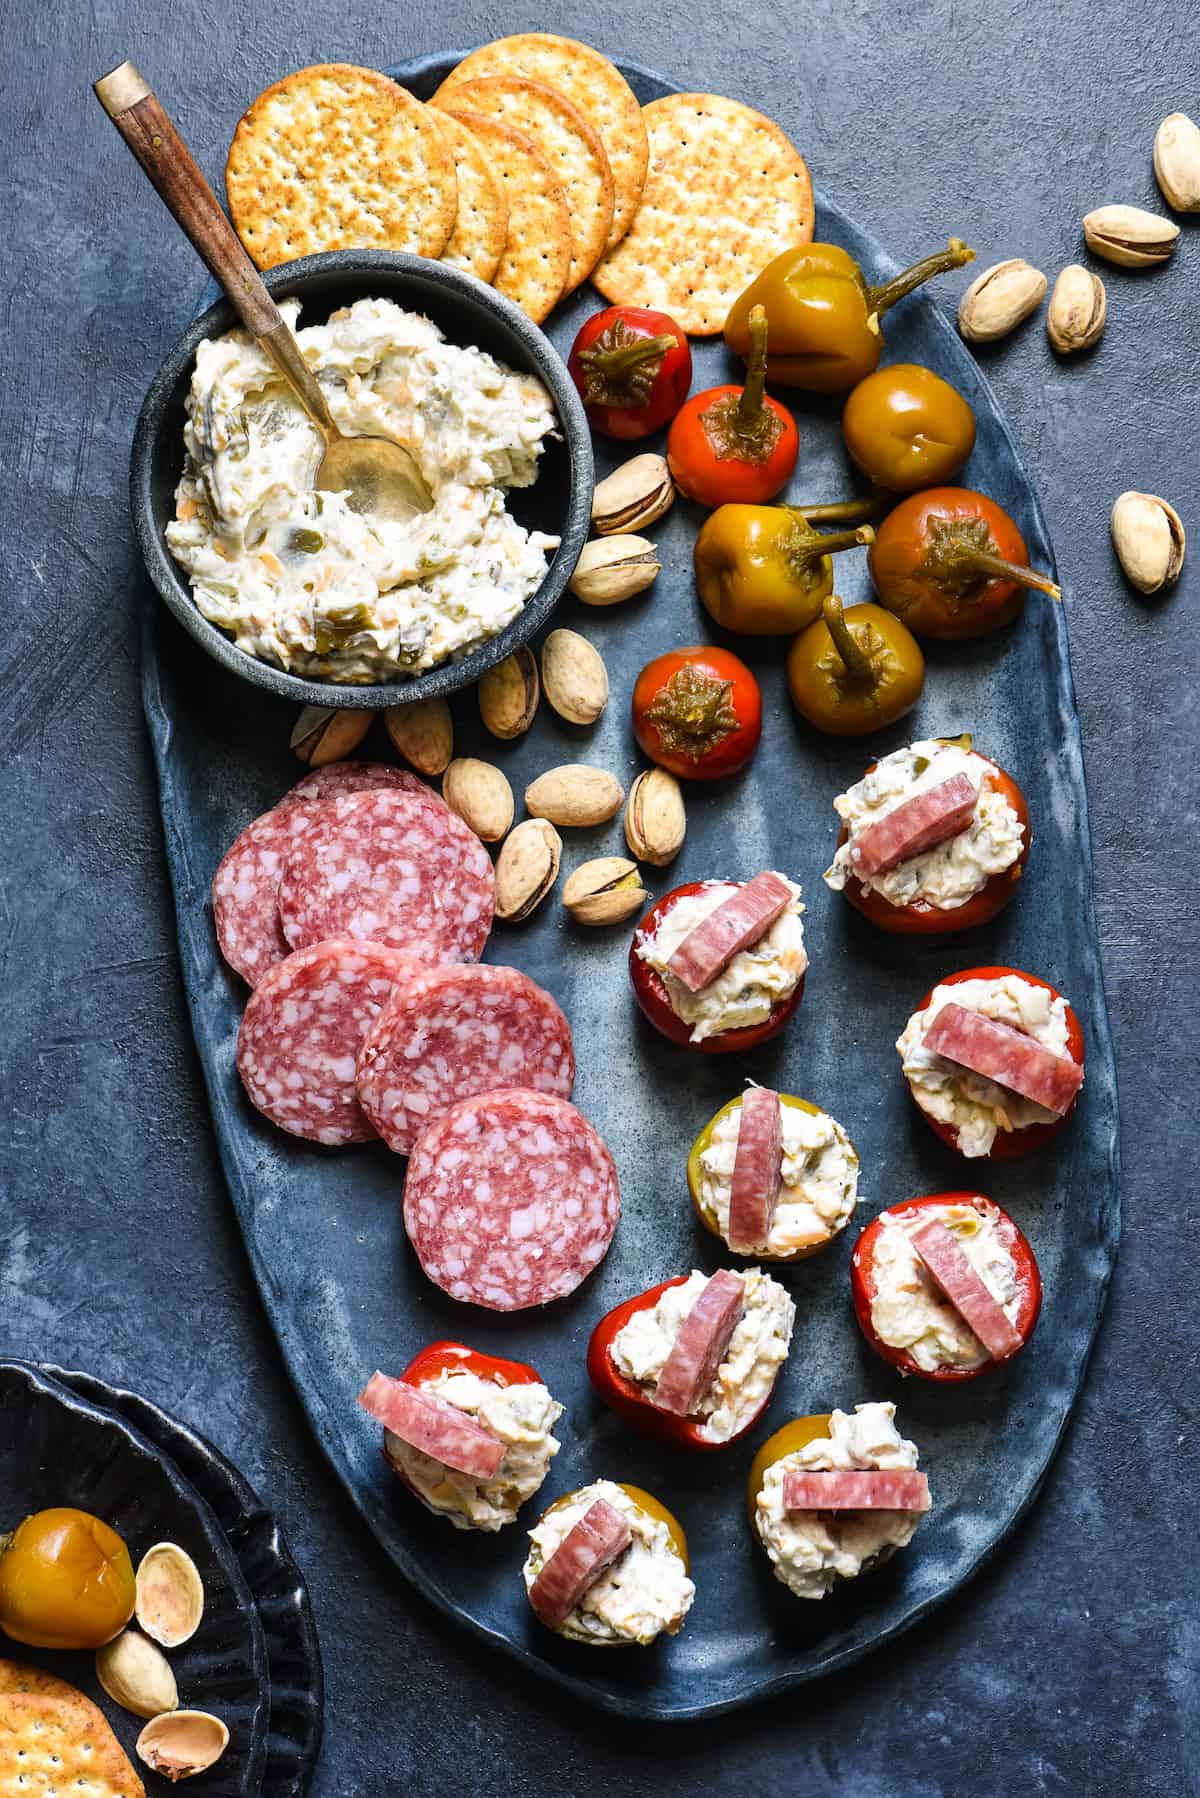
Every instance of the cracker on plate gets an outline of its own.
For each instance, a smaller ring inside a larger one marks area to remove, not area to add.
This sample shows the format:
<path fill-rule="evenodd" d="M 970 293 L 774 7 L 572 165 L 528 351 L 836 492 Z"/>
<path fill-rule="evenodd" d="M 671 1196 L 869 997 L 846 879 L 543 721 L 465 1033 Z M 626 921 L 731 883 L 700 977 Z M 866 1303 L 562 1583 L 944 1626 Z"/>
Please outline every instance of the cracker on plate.
<path fill-rule="evenodd" d="M 622 238 L 632 223 L 641 195 L 647 172 L 647 134 L 639 102 L 623 76 L 610 60 L 587 44 L 553 34 L 529 33 L 501 38 L 470 53 L 443 82 L 434 99 L 444 101 L 461 83 L 491 76 L 522 76 L 557 88 L 597 130 L 609 161 L 614 183 L 613 215 L 607 239 L 610 248 Z"/>
<path fill-rule="evenodd" d="M 572 255 L 565 290 L 569 294 L 586 278 L 606 248 L 612 218 L 614 182 L 605 150 L 596 130 L 558 89 L 520 76 L 494 76 L 461 83 L 453 89 L 447 102 L 434 102 L 506 123 L 532 137 L 562 186 L 567 200 L 572 243 Z"/>
<path fill-rule="evenodd" d="M 480 142 L 450 113 L 438 111 L 438 124 L 449 141 L 455 161 L 458 193 L 457 216 L 453 232 L 441 254 L 441 260 L 472 273 L 487 284 L 493 280 L 507 239 L 508 201 L 498 178 L 494 177 Z"/>
<path fill-rule="evenodd" d="M 542 322 L 562 295 L 569 269 L 571 254 L 570 221 L 564 191 L 532 138 L 502 121 L 465 112 L 449 113 L 477 137 L 509 201 L 508 228 L 504 250 L 492 285 L 523 308 L 535 322 Z"/>
<path fill-rule="evenodd" d="M 90 1702 L 76 1688 L 54 1674 L 35 1666 L 0 1658 L 0 1695 L 12 1693 L 31 1694 L 70 1699 L 80 1699 L 86 1703 Z"/>
<path fill-rule="evenodd" d="M 261 93 L 237 125 L 226 164 L 226 185 L 233 222 L 248 252 L 261 269 L 309 254 L 345 248 L 373 248 L 440 256 L 453 231 L 457 210 L 457 183 L 452 149 L 428 110 L 407 91 L 374 70 L 339 64 L 313 65 L 288 76 Z"/>
<path fill-rule="evenodd" d="M 741 103 L 714 95 L 681 93 L 653 101 L 643 109 L 650 145 L 650 164 L 641 204 L 627 237 L 603 258 L 593 274 L 594 284 L 609 301 L 664 309 L 690 335 L 719 334 L 731 304 L 767 263 L 788 247 L 811 241 L 814 218 L 811 178 L 805 161 L 776 123 Z"/>
<path fill-rule="evenodd" d="M 145 1788 L 100 1711 L 79 1693 L 68 1699 L 36 1693 L 11 1692 L 0 1695 L 0 1798 L 117 1798 L 145 1798 Z"/>

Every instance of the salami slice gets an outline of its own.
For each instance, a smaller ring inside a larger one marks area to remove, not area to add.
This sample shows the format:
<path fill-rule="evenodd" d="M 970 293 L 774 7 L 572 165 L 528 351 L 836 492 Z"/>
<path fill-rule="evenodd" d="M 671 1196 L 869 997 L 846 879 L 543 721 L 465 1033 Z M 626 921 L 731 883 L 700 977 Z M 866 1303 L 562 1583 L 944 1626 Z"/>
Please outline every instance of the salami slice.
<path fill-rule="evenodd" d="M 519 1086 L 568 1099 L 574 1082 L 575 1064 L 570 1026 L 554 999 L 525 974 L 509 967 L 464 965 L 428 970 L 396 990 L 371 1027 L 362 1046 L 357 1073 L 359 1103 L 381 1137 L 394 1152 L 408 1155 L 418 1135 L 461 1099 L 500 1088 Z"/>
<path fill-rule="evenodd" d="M 219 863 L 212 885 L 212 908 L 219 947 L 226 962 L 253 988 L 268 970 L 286 957 L 290 948 L 280 926 L 277 895 L 283 865 L 289 853 L 312 834 L 325 808 L 312 806 L 276 808 L 254 820 L 237 838 Z"/>
<path fill-rule="evenodd" d="M 980 792 L 967 774 L 960 772 L 901 803 L 864 831 L 850 847 L 850 864 L 863 879 L 880 875 L 921 854 L 965 830 L 974 815 Z"/>
<path fill-rule="evenodd" d="M 771 1089 L 752 1086 L 744 1093 L 739 1111 L 739 1124 L 732 1175 L 727 1238 L 730 1248 L 739 1253 L 767 1246 L 782 1185 L 783 1137 L 781 1107 L 778 1093 Z"/>
<path fill-rule="evenodd" d="M 371 1140 L 377 1133 L 356 1099 L 354 1066 L 365 1035 L 399 981 L 422 970 L 404 951 L 375 943 L 336 938 L 292 953 L 262 976 L 247 1005 L 238 1037 L 237 1067 L 250 1101 L 279 1128 L 321 1144 L 336 1145 Z"/>
<path fill-rule="evenodd" d="M 411 1152 L 404 1198 L 404 1219 L 409 1238 L 427 1276 L 451 1297 L 502 1312 L 544 1304 L 573 1292 L 606 1254 L 621 1211 L 615 1163 L 598 1134 L 578 1110 L 562 1098 L 513 1087 L 464 1099 L 420 1135 Z"/>
<path fill-rule="evenodd" d="M 692 993 L 698 992 L 722 973 L 736 954 L 758 942 L 792 902 L 793 891 L 780 876 L 768 870 L 739 887 L 685 936 L 668 960 L 667 968 Z"/>
<path fill-rule="evenodd" d="M 742 1277 L 725 1268 L 713 1274 L 683 1323 L 659 1375 L 654 1396 L 655 1406 L 679 1416 L 687 1416 L 696 1409 L 711 1388 L 743 1310 L 745 1291 Z"/>
<path fill-rule="evenodd" d="M 910 1232 L 911 1243 L 936 1285 L 959 1313 L 990 1356 L 997 1361 L 1008 1358 L 1023 1346 L 1024 1339 L 1013 1325 L 1004 1309 L 987 1286 L 953 1233 L 940 1218 L 932 1217 Z"/>
<path fill-rule="evenodd" d="M 559 1628 L 589 1589 L 631 1544 L 632 1534 L 628 1520 L 604 1498 L 594 1501 L 544 1564 L 529 1590 L 530 1604 L 540 1619 L 551 1628 Z"/>
<path fill-rule="evenodd" d="M 924 1046 L 967 1069 L 989 1079 L 1063 1117 L 1075 1102 L 1084 1077 L 1082 1066 L 1070 1056 L 1055 1053 L 1024 1032 L 952 1002 L 942 1005 L 925 1031 Z"/>
<path fill-rule="evenodd" d="M 836 1471 L 810 1471 L 792 1469 L 784 1475 L 783 1500 L 786 1510 L 818 1511 L 896 1510 L 927 1512 L 931 1503 L 927 1477 L 924 1473 L 908 1469 Z"/>
<path fill-rule="evenodd" d="M 423 795 L 438 805 L 444 804 L 439 795 L 415 774 L 390 764 L 347 760 L 327 764 L 310 771 L 278 802 L 281 806 L 345 796 L 349 794 L 383 790 L 403 791 Z"/>
<path fill-rule="evenodd" d="M 455 1471 L 488 1481 L 496 1475 L 506 1452 L 506 1444 L 456 1406 L 403 1380 L 375 1372 L 356 1402 L 398 1439 Z"/>
<path fill-rule="evenodd" d="M 426 965 L 477 960 L 486 942 L 494 914 L 495 884 L 490 859 L 476 835 L 444 805 L 434 810 L 424 796 L 405 791 L 381 790 L 352 794 L 320 802 L 320 817 L 282 869 L 278 898 L 282 931 L 293 949 L 339 935 L 377 941 L 405 950 Z M 293 806 L 284 808 L 285 818 L 313 808 Z"/>

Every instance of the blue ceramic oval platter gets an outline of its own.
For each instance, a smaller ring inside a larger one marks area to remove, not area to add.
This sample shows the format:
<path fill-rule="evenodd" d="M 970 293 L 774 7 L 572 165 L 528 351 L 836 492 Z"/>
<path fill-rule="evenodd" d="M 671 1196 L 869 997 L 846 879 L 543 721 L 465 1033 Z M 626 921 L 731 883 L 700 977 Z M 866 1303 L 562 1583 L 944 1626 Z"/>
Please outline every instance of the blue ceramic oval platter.
<path fill-rule="evenodd" d="M 612 1148 L 625 1211 L 608 1259 L 571 1298 L 539 1313 L 476 1313 L 446 1298 L 423 1278 L 401 1226 L 402 1164 L 379 1145 L 333 1154 L 276 1133 L 244 1100 L 233 1061 L 245 990 L 217 956 L 207 895 L 218 859 L 240 829 L 277 800 L 301 771 L 289 754 L 290 708 L 246 689 L 204 657 L 153 601 L 147 610 L 143 695 L 157 762 L 185 982 L 226 1174 L 256 1276 L 289 1369 L 333 1468 L 398 1571 L 446 1614 L 541 1677 L 626 1716 L 665 1718 L 715 1713 L 848 1665 L 946 1601 L 972 1602 L 962 1589 L 1033 1502 L 1080 1388 L 1118 1241 L 1117 1105 L 1092 902 L 1086 795 L 1063 608 L 1034 595 L 1011 631 L 933 651 L 918 711 L 881 738 L 838 742 L 799 725 L 786 696 L 780 643 L 749 639 L 734 645 L 760 676 L 764 698 L 763 744 L 743 778 L 688 792 L 688 841 L 672 868 L 652 871 L 656 894 L 689 880 L 779 868 L 803 882 L 810 966 L 804 1004 L 778 1039 L 743 1058 L 704 1057 L 666 1044 L 637 1015 L 625 968 L 629 932 L 579 929 L 553 898 L 520 930 L 495 930 L 486 958 L 520 966 L 555 995 L 573 1024 L 579 1069 L 575 1100 Z M 893 1202 L 978 1179 L 1031 1238 L 1046 1285 L 1044 1315 L 1028 1349 L 1006 1371 L 957 1387 L 902 1380 L 864 1346 L 848 1295 L 853 1227 L 824 1254 L 779 1272 L 798 1304 L 797 1332 L 769 1414 L 749 1441 L 717 1456 L 691 1457 L 639 1440 L 591 1395 L 583 1361 L 590 1329 L 610 1306 L 675 1273 L 720 1265 L 719 1247 L 695 1223 L 683 1172 L 692 1137 L 748 1077 L 816 1101 L 846 1125 L 862 1156 L 860 1226 Z M 558 1432 L 564 1445 L 526 1522 L 549 1500 L 602 1475 L 649 1487 L 678 1512 L 689 1534 L 698 1596 L 681 1635 L 650 1650 L 601 1655 L 551 1636 L 532 1620 L 521 1580 L 525 1527 L 473 1538 L 419 1509 L 382 1464 L 378 1430 L 355 1406 L 355 1395 L 375 1367 L 397 1373 L 426 1341 L 446 1335 L 535 1365 L 567 1409 Z M 1033 853 L 1017 899 L 996 923 L 959 939 L 908 940 L 879 934 L 821 882 L 837 833 L 831 803 L 872 757 L 913 739 L 967 731 L 1024 786 L 1033 819 Z M 1042 975 L 1068 996 L 1085 1024 L 1088 1080 L 1072 1123 L 1045 1152 L 1020 1163 L 963 1163 L 914 1114 L 892 1045 L 923 992 L 944 972 L 997 961 Z M 743 1489 L 752 1449 L 788 1416 L 893 1399 L 903 1433 L 917 1442 L 936 1502 L 913 1544 L 885 1569 L 818 1604 L 795 1601 L 773 1578 L 745 1523 Z M 472 693 L 454 696 L 457 751 L 501 763 L 516 792 L 552 764 L 585 759 L 631 780 L 639 769 L 627 704 L 637 670 L 661 650 L 712 637 L 693 590 L 692 545 L 703 514 L 683 501 L 654 528 L 664 570 L 648 594 L 606 610 L 563 599 L 553 621 L 583 630 L 607 660 L 613 699 L 597 728 L 582 733 L 543 709 L 526 737 L 500 744 L 483 733 Z M 1036 567 L 1054 568 L 1039 505 L 991 390 L 933 299 L 919 293 L 890 315 L 885 359 L 929 364 L 967 395 L 979 421 L 976 449 L 961 478 L 1014 513 Z M 852 490 L 834 406 L 800 411 L 801 462 L 787 497 L 823 502 Z M 821 195 L 815 235 L 841 243 L 879 280 L 899 265 Z M 623 847 L 619 823 L 567 836 L 563 868 Z M 585 287 L 553 315 L 550 334 L 563 355 L 598 298 Z M 693 392 L 730 378 L 722 343 L 696 342 Z M 392 71 L 425 98 L 458 58 L 447 55 Z M 870 597 L 864 557 L 841 557 L 839 590 L 848 603 Z M 643 101 L 672 90 L 659 76 L 625 68 Z M 360 753 L 390 758 L 380 725 Z M 600 475 L 624 458 L 600 445 Z M 803 146 L 802 120 L 780 121 Z"/>

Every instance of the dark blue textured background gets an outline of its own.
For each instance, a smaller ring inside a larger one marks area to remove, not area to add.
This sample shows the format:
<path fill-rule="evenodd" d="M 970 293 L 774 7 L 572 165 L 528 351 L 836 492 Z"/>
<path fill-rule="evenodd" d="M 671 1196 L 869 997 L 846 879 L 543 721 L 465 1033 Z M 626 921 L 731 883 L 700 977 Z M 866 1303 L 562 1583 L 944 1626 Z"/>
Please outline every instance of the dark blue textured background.
<path fill-rule="evenodd" d="M 265 81 L 311 60 L 383 62 L 517 28 L 559 28 L 772 111 L 800 142 L 829 192 L 895 253 L 918 253 L 958 229 L 988 262 L 1020 253 L 1050 273 L 1079 254 L 1078 216 L 1108 199 L 1155 205 L 1149 144 L 1163 114 L 1194 105 L 1200 62 L 1187 1 L 994 4 L 868 0 L 839 6 L 559 6 L 550 10 L 458 3 L 390 10 L 311 0 L 300 17 L 250 2 L 6 5 L 5 379 L 0 384 L 0 563 L 8 626 L 0 656 L 0 966 L 6 1027 L 0 1040 L 0 1346 L 132 1383 L 207 1430 L 276 1506 L 313 1587 L 330 1686 L 320 1798 L 694 1789 L 707 1785 L 877 1798 L 932 1794 L 1198 1792 L 1200 1626 L 1197 1622 L 1194 1261 L 1182 1232 L 1192 1213 L 1196 899 L 1194 566 L 1168 600 L 1143 602 L 1123 585 L 1107 544 L 1107 507 L 1127 485 L 1167 494 L 1187 520 L 1200 519 L 1194 440 L 1200 339 L 1194 226 L 1167 271 L 1147 278 L 1109 271 L 1109 331 L 1091 360 L 1056 363 L 1037 323 L 984 358 L 1041 491 L 1072 606 L 1073 663 L 1086 744 L 1109 999 L 1123 1085 L 1125 1243 L 1087 1391 L 1037 1509 L 994 1566 L 952 1607 L 846 1677 L 715 1725 L 626 1730 L 528 1684 L 438 1625 L 363 1539 L 308 1435 L 254 1294 L 218 1171 L 182 1002 L 153 789 L 136 694 L 136 562 L 124 507 L 128 439 L 142 390 L 196 293 L 196 266 L 87 92 L 92 78 L 131 53 L 160 91 L 215 179 L 235 117 Z"/>

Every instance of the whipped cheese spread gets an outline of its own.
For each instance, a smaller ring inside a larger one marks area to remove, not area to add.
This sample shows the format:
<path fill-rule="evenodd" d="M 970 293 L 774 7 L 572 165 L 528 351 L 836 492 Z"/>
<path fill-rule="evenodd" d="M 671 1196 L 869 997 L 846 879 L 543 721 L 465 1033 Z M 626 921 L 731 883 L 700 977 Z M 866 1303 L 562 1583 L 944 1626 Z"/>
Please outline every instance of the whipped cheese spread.
<path fill-rule="evenodd" d="M 785 1288 L 754 1266 L 743 1271 L 744 1308 L 710 1390 L 692 1415 L 704 1418 L 702 1434 L 713 1442 L 726 1442 L 748 1426 L 765 1404 L 789 1348 L 796 1309 Z M 609 1353 L 622 1375 L 645 1388 L 650 1398 L 684 1321 L 709 1283 L 707 1275 L 693 1270 L 686 1282 L 664 1291 L 654 1306 L 635 1312 L 612 1340 Z"/>
<path fill-rule="evenodd" d="M 402 678 L 466 653 L 507 626 L 540 584 L 558 539 L 524 529 L 506 511 L 505 491 L 533 485 L 544 440 L 556 425 L 549 394 L 536 377 L 511 371 L 477 348 L 449 344 L 431 321 L 383 299 L 363 299 L 295 333 L 342 432 L 391 437 L 410 448 L 435 498 L 432 510 L 397 523 L 352 512 L 345 494 L 313 490 L 324 442 L 265 352 L 241 329 L 200 345 L 186 405 L 184 472 L 176 491 L 176 517 L 165 530 L 170 551 L 189 575 L 196 607 L 248 654 L 301 676 L 354 684 Z M 300 303 L 291 299 L 280 308 L 294 330 Z"/>
<path fill-rule="evenodd" d="M 694 1599 L 695 1588 L 672 1542 L 667 1525 L 640 1508 L 619 1484 L 600 1479 L 551 1509 L 530 1532 L 530 1551 L 522 1571 L 527 1590 L 568 1533 L 597 1499 L 605 1499 L 628 1520 L 633 1542 L 585 1593 L 561 1627 L 561 1633 L 579 1641 L 597 1644 L 650 1644 L 660 1633 L 677 1634 Z"/>
<path fill-rule="evenodd" d="M 986 1078 L 943 1058 L 925 1047 L 924 1034 L 943 1004 L 953 1003 L 1024 1032 L 1046 1048 L 1064 1057 L 1070 1054 L 1065 1000 L 1010 973 L 997 979 L 977 979 L 936 987 L 926 1008 L 912 1015 L 896 1044 L 905 1077 L 917 1102 L 928 1115 L 956 1130 L 959 1152 L 971 1159 L 988 1155 L 998 1132 L 1058 1122 L 1057 1114 Z"/>
<path fill-rule="evenodd" d="M 789 1470 L 833 1471 L 915 1469 L 919 1458 L 915 1444 L 900 1437 L 893 1421 L 896 1407 L 888 1402 L 856 1405 L 853 1416 L 836 1409 L 831 1415 L 828 1436 L 811 1442 L 769 1466 L 755 1504 L 754 1525 L 778 1579 L 799 1598 L 820 1599 L 827 1595 L 837 1580 L 853 1578 L 912 1539 L 923 1513 L 896 1511 L 814 1512 L 786 1511 L 783 1502 L 784 1479 Z"/>
<path fill-rule="evenodd" d="M 850 1219 L 857 1203 L 859 1163 L 856 1151 L 843 1127 L 825 1111 L 810 1112 L 780 1099 L 783 1141 L 782 1186 L 765 1252 L 782 1257 L 802 1249 L 819 1247 L 834 1237 Z M 723 1238 L 727 1238 L 732 1187 L 741 1112 L 740 1103 L 731 1107 L 714 1127 L 709 1144 L 700 1154 L 700 1204 Z"/>
<path fill-rule="evenodd" d="M 929 1372 L 945 1367 L 972 1369 L 991 1359 L 958 1311 L 944 1298 L 911 1244 L 910 1231 L 935 1218 L 949 1229 L 988 1290 L 1014 1325 L 1020 1305 L 1014 1259 L 997 1232 L 998 1212 L 990 1205 L 982 1212 L 971 1204 L 949 1204 L 942 1207 L 923 1207 L 906 1219 L 883 1213 L 871 1261 L 875 1292 L 871 1305 L 871 1322 L 877 1336 L 891 1347 L 905 1350 L 922 1370 Z"/>
<path fill-rule="evenodd" d="M 995 775 L 991 764 L 956 741 L 922 740 L 884 757 L 863 779 L 832 801 L 848 832 L 823 878 L 828 886 L 840 892 L 851 879 L 899 907 L 922 901 L 940 910 L 960 908 L 979 892 L 990 878 L 1015 864 L 1022 851 L 1024 827 L 1005 795 L 987 783 Z M 853 846 L 866 830 L 909 799 L 962 773 L 981 792 L 974 815 L 964 831 L 886 872 L 865 878 L 854 869 L 850 856 Z"/>
<path fill-rule="evenodd" d="M 455 1406 L 507 1444 L 505 1456 L 493 1478 L 485 1481 L 448 1467 L 384 1430 L 385 1456 L 432 1512 L 448 1517 L 456 1528 L 495 1531 L 514 1521 L 521 1505 L 539 1490 L 560 1445 L 551 1432 L 564 1409 L 541 1383 L 523 1383 L 502 1387 L 469 1371 L 445 1371 L 420 1389 Z"/>
<path fill-rule="evenodd" d="M 717 978 L 693 994 L 668 970 L 667 963 L 687 935 L 739 888 L 737 882 L 707 881 L 701 892 L 677 900 L 650 935 L 638 941 L 636 954 L 660 975 L 674 1013 L 690 1026 L 690 1040 L 695 1044 L 722 1032 L 764 1023 L 774 1008 L 792 995 L 809 963 L 803 937 L 801 887 L 780 874 L 792 891 L 793 900 L 769 929 L 751 948 L 738 952 Z"/>

